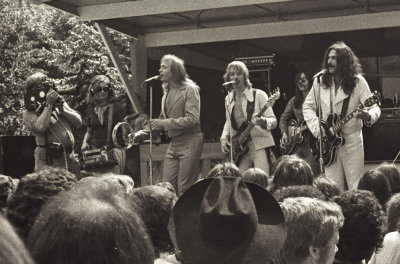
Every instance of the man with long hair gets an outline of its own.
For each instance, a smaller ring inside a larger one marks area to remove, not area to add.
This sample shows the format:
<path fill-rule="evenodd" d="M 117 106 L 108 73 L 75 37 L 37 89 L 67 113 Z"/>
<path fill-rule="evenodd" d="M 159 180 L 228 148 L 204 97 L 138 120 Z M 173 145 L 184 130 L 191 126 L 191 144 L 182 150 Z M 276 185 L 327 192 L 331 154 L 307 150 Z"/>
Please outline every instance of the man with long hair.
<path fill-rule="evenodd" d="M 315 79 L 311 90 L 305 100 L 303 107 L 303 114 L 309 128 L 315 137 L 319 137 L 318 107 L 321 107 L 322 119 L 327 120 L 329 114 L 334 113 L 338 115 L 342 115 L 346 116 L 350 113 L 355 110 L 371 96 L 371 92 L 368 84 L 362 74 L 362 68 L 357 57 L 350 48 L 343 42 L 336 42 L 328 48 L 323 58 L 322 67 L 325 70 L 322 75 L 319 83 L 317 78 Z M 354 118 L 345 123 L 340 131 L 345 140 L 345 145 L 337 147 L 336 156 L 332 164 L 325 169 L 326 176 L 336 181 L 342 190 L 347 189 L 356 189 L 359 181 L 364 171 L 364 154 L 362 132 L 363 123 L 368 126 L 376 122 L 380 115 L 380 109 L 375 103 L 372 107 L 358 111 Z M 346 110 L 346 104 L 348 111 L 343 111 L 342 106 Z M 322 137 L 325 137 L 324 129 L 322 129 L 323 134 Z"/>
<path fill-rule="evenodd" d="M 281 144 L 282 149 L 285 149 L 284 154 L 295 154 L 309 163 L 316 177 L 319 173 L 319 167 L 315 160 L 310 147 L 313 139 L 308 129 L 304 130 L 300 134 L 292 136 L 293 141 L 299 137 L 303 137 L 303 141 L 294 146 L 292 142 L 289 139 L 289 127 L 291 120 L 295 121 L 296 130 L 299 129 L 301 130 L 303 126 L 304 118 L 302 109 L 303 103 L 310 90 L 310 84 L 309 79 L 305 72 L 299 72 L 295 77 L 295 96 L 289 100 L 284 111 L 281 116 L 279 122 L 279 127 L 282 133 Z"/>
<path fill-rule="evenodd" d="M 166 131 L 170 140 L 170 144 L 168 149 L 164 158 L 163 171 L 163 181 L 168 181 L 173 185 L 179 196 L 197 180 L 200 173 L 200 158 L 202 153 L 203 143 L 203 137 L 200 126 L 200 89 L 196 83 L 189 78 L 184 65 L 184 61 L 174 55 L 169 54 L 162 57 L 159 71 L 164 93 L 162 100 L 161 113 L 159 119 L 150 119 L 149 124 L 153 131 Z M 149 130 L 145 129 L 136 133 L 135 138 L 140 138 L 145 134 L 149 135 Z"/>
<path fill-rule="evenodd" d="M 253 122 L 254 126 L 250 133 L 251 139 L 247 141 L 248 152 L 243 155 L 237 163 L 241 173 L 252 167 L 261 168 L 264 172 L 269 173 L 271 164 L 269 163 L 267 148 L 275 145 L 271 130 L 276 128 L 277 124 L 277 120 L 271 107 L 268 107 L 264 113 L 261 113 L 261 117 L 256 116 L 268 101 L 268 95 L 262 90 L 253 88 L 249 78 L 249 72 L 245 64 L 240 61 L 234 61 L 227 65 L 224 81 L 233 81 L 233 92 L 229 93 L 225 98 L 226 120 L 222 134 L 220 139 L 222 152 L 229 153 L 231 144 L 230 137 L 236 136 L 241 126 L 247 122 Z"/>

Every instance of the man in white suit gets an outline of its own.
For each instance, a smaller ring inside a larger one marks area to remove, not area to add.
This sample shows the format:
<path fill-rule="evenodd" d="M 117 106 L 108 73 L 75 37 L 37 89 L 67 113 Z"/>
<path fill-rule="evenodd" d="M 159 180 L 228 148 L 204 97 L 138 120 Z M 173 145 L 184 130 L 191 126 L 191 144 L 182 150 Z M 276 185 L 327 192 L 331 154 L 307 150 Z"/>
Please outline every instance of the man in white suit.
<path fill-rule="evenodd" d="M 351 49 L 343 42 L 336 42 L 328 48 L 323 59 L 322 68 L 325 69 L 318 83 L 318 78 L 315 79 L 311 90 L 305 100 L 303 107 L 303 114 L 309 128 L 315 137 L 319 137 L 318 110 L 318 106 L 321 106 L 322 118 L 325 122 L 330 113 L 335 113 L 340 116 L 342 113 L 342 109 L 347 97 L 348 104 L 345 116 L 357 109 L 360 104 L 364 104 L 365 100 L 371 96 L 371 92 L 368 84 L 362 75 L 362 69 L 358 59 Z M 359 111 L 354 118 L 343 125 L 341 133 L 345 140 L 345 144 L 337 149 L 335 160 L 331 165 L 325 168 L 326 176 L 336 181 L 340 186 L 342 190 L 351 189 L 356 189 L 359 181 L 364 171 L 364 155 L 362 131 L 363 123 L 369 127 L 378 120 L 381 112 L 379 107 L 376 104 L 371 107 Z"/>

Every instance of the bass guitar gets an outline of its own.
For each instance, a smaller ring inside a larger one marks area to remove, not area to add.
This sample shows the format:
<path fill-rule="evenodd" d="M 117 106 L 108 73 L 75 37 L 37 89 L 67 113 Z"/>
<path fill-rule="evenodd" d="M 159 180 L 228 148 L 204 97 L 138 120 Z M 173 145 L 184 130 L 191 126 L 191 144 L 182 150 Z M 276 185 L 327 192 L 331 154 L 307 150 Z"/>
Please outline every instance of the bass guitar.
<path fill-rule="evenodd" d="M 349 121 L 361 110 L 367 107 L 370 107 L 380 102 L 381 98 L 380 94 L 375 91 L 369 98 L 365 100 L 364 104 L 360 104 L 358 108 L 341 120 L 337 114 L 333 113 L 329 114 L 327 120 L 321 122 L 322 126 L 326 136 L 322 140 L 322 146 L 323 150 L 322 154 L 323 164 L 324 166 L 328 166 L 332 164 L 335 159 L 336 155 L 337 148 L 345 144 L 345 138 L 341 134 L 341 127 Z M 320 157 L 319 144 L 317 143 L 312 148 L 312 152 L 318 163 Z"/>
<path fill-rule="evenodd" d="M 252 129 L 255 125 L 252 121 L 248 121 L 244 123 L 243 123 L 239 129 L 237 133 L 232 139 L 232 152 L 233 162 L 237 164 L 238 164 L 242 156 L 248 152 L 248 149 L 247 142 L 250 138 L 250 133 Z M 267 102 L 262 108 L 256 116 L 260 118 L 265 111 L 266 111 L 268 107 L 272 107 L 276 101 L 280 98 L 280 91 L 278 87 L 273 94 L 269 97 Z"/>
<path fill-rule="evenodd" d="M 287 143 L 283 145 L 281 145 L 281 151 L 282 155 L 289 155 L 293 153 L 293 152 L 296 148 L 296 146 L 304 141 L 304 131 L 308 130 L 308 128 L 305 121 L 304 121 L 300 123 L 294 120 L 292 120 L 289 122 L 287 138 Z"/>

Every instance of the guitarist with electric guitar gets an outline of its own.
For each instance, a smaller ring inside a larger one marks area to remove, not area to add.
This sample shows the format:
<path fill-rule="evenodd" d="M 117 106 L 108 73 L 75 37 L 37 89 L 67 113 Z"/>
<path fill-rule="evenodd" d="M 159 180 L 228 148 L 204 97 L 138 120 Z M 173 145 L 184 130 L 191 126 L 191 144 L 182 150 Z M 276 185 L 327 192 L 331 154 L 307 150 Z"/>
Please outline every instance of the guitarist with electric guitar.
<path fill-rule="evenodd" d="M 75 173 L 79 173 L 78 163 L 74 158 L 73 152 L 74 144 L 73 128 L 81 126 L 82 122 L 80 114 L 68 106 L 61 96 L 56 90 L 54 83 L 50 80 L 42 73 L 35 73 L 27 78 L 25 88 L 24 100 L 25 104 L 25 109 L 23 113 L 23 120 L 25 125 L 32 133 L 35 137 L 37 146 L 35 150 L 35 171 L 42 169 L 45 165 L 65 168 Z"/>
<path fill-rule="evenodd" d="M 342 190 L 352 190 L 357 188 L 359 180 L 364 172 L 364 153 L 362 131 L 363 124 L 371 127 L 378 119 L 381 112 L 378 104 L 380 96 L 371 93 L 368 83 L 362 75 L 362 69 L 359 60 L 351 49 L 343 42 L 336 42 L 327 49 L 323 61 L 323 70 L 314 76 L 313 85 L 303 104 L 304 119 L 315 138 L 322 139 L 322 159 L 318 159 L 323 163 L 326 177 L 336 181 Z M 319 151 L 315 151 L 318 158 Z"/>
<path fill-rule="evenodd" d="M 225 81 L 234 88 L 228 94 L 225 99 L 226 120 L 222 134 L 220 139 L 222 151 L 228 154 L 228 159 L 238 165 L 239 169 L 242 173 L 248 169 L 254 167 L 261 169 L 267 173 L 269 173 L 272 155 L 270 147 L 275 145 L 271 132 L 277 125 L 277 121 L 271 106 L 279 97 L 279 91 L 275 93 L 269 99 L 267 94 L 261 90 L 253 88 L 249 78 L 249 72 L 245 64 L 240 61 L 233 61 L 227 67 L 224 77 Z"/>
<path fill-rule="evenodd" d="M 306 161 L 310 166 L 315 176 L 320 173 L 318 162 L 317 164 L 311 151 L 310 143 L 314 142 L 314 138 L 309 131 L 306 123 L 304 120 L 302 106 L 303 108 L 303 103 L 311 88 L 309 79 L 305 72 L 299 72 L 295 77 L 295 96 L 289 100 L 284 111 L 281 116 L 279 122 L 279 126 L 282 135 L 280 143 L 281 154 L 286 155 L 295 154 Z"/>

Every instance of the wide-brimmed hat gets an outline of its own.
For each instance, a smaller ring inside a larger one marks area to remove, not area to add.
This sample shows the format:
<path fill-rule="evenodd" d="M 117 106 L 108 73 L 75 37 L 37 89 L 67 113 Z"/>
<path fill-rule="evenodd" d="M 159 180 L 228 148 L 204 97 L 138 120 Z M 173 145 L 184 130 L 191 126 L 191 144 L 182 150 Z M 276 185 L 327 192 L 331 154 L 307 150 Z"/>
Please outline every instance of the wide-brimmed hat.
<path fill-rule="evenodd" d="M 254 183 L 244 182 L 242 178 L 234 177 L 216 177 L 202 180 L 190 187 L 178 200 L 173 210 L 173 217 L 176 242 L 181 252 L 185 264 L 240 263 L 265 263 L 273 257 L 282 247 L 286 238 L 286 231 L 284 215 L 279 205 L 273 196 L 265 189 Z"/>

